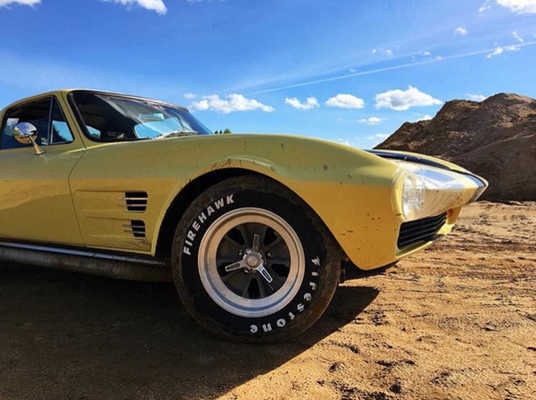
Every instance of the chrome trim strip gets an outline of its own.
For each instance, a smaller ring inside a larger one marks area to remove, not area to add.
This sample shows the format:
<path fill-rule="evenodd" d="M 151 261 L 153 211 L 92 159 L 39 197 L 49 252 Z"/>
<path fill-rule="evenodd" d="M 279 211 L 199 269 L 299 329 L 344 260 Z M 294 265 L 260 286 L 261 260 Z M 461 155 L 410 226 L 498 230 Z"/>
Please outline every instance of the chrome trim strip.
<path fill-rule="evenodd" d="M 415 155 L 411 155 L 398 153 L 393 153 L 389 151 L 380 150 L 376 150 L 372 149 L 373 150 L 364 150 L 381 158 L 394 159 L 401 160 L 431 166 L 438 168 L 445 169 L 456 172 L 460 172 L 452 169 L 442 164 L 438 163 L 434 161 L 419 157 Z"/>
<path fill-rule="evenodd" d="M 378 156 L 382 158 L 400 160 L 405 161 L 431 166 L 442 169 L 448 170 L 456 173 L 461 174 L 470 178 L 476 183 L 479 188 L 487 187 L 487 184 L 476 176 L 469 172 L 459 171 L 434 161 L 419 157 L 415 155 L 410 155 L 397 153 L 393 153 L 389 151 L 377 150 L 371 149 L 373 150 L 364 150 L 370 153 Z"/>
<path fill-rule="evenodd" d="M 14 248 L 60 254 L 85 257 L 90 258 L 125 262 L 163 267 L 167 265 L 163 262 L 158 260 L 153 260 L 140 257 L 130 256 L 125 256 L 102 253 L 94 251 L 88 251 L 41 245 L 34 245 L 12 242 L 0 241 L 0 246 Z"/>
<path fill-rule="evenodd" d="M 472 180 L 477 184 L 478 188 L 481 188 L 486 186 L 486 185 L 482 180 L 475 176 L 469 173 L 465 173 L 459 172 L 460 173 Z"/>

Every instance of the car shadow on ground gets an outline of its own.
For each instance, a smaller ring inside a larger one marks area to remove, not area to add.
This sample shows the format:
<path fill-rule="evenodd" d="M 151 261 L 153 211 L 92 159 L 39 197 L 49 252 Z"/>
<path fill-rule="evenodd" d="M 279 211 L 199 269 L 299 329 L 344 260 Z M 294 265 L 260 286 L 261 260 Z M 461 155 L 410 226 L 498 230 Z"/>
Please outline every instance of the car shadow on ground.
<path fill-rule="evenodd" d="M 371 287 L 340 287 L 331 307 L 321 320 L 305 335 L 289 343 L 265 346 L 228 343 L 214 338 L 204 332 L 186 315 L 171 284 L 152 284 L 112 280 L 60 271 L 44 270 L 20 265 L 0 265 L 0 398 L 33 399 L 58 399 L 215 398 L 260 375 L 268 372 L 288 361 L 352 320 L 376 298 L 378 291 Z"/>

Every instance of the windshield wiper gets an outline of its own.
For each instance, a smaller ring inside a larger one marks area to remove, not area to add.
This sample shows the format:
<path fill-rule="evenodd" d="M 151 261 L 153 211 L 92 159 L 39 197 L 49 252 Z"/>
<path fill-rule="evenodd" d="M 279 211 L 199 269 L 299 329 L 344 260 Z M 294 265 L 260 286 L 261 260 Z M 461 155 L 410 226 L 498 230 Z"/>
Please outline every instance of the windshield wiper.
<path fill-rule="evenodd" d="M 194 134 L 197 134 L 197 132 L 193 131 L 172 131 L 157 136 L 152 139 L 162 139 L 170 137 L 177 137 L 186 136 L 190 136 Z"/>

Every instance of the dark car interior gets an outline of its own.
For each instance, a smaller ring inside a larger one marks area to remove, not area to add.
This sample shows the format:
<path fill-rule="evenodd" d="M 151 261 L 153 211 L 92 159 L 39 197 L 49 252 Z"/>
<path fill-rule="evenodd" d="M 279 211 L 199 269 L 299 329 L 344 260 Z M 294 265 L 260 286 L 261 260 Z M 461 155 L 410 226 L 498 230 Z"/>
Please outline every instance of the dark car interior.
<path fill-rule="evenodd" d="M 86 128 L 86 133 L 91 139 L 104 142 L 112 142 L 134 140 L 138 139 L 134 131 L 134 126 L 140 122 L 133 118 L 126 116 L 121 110 L 117 110 L 112 104 L 104 100 L 104 98 L 94 93 L 93 92 L 74 92 L 71 96 L 78 110 L 81 126 Z"/>
<path fill-rule="evenodd" d="M 13 129 L 18 122 L 28 122 L 32 124 L 37 128 L 38 134 L 36 142 L 44 145 L 48 144 L 49 117 L 50 109 L 50 104 L 51 98 L 46 98 L 46 99 L 11 109 L 6 112 L 2 126 L 2 132 L 1 145 L 2 149 L 10 149 L 30 146 L 18 142 L 13 136 Z"/>
<path fill-rule="evenodd" d="M 194 118 L 186 109 L 154 101 L 128 96 L 80 90 L 70 93 L 69 97 L 71 105 L 77 115 L 80 124 L 86 136 L 95 141 L 102 142 L 116 142 L 182 136 L 211 134 L 211 131 Z"/>
<path fill-rule="evenodd" d="M 57 100 L 53 97 L 49 97 L 44 99 L 36 101 L 8 110 L 5 115 L 2 127 L 2 134 L 1 143 L 2 149 L 10 149 L 31 146 L 28 144 L 21 144 L 13 137 L 13 130 L 18 123 L 27 122 L 35 126 L 37 130 L 37 136 L 36 143 L 42 146 L 46 145 L 72 142 L 73 138 L 72 134 Z"/>

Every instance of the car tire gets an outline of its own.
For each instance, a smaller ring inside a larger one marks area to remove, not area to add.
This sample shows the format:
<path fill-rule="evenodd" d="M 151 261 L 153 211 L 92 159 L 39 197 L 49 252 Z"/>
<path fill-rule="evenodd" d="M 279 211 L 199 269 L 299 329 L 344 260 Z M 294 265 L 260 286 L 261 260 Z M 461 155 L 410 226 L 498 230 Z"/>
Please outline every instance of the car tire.
<path fill-rule="evenodd" d="M 198 323 L 214 334 L 233 341 L 264 343 L 283 341 L 303 333 L 319 319 L 331 302 L 340 278 L 342 252 L 331 235 L 316 215 L 304 202 L 282 185 L 267 178 L 255 176 L 242 176 L 225 180 L 209 188 L 195 199 L 184 213 L 177 226 L 172 245 L 172 266 L 174 282 L 185 308 Z"/>

